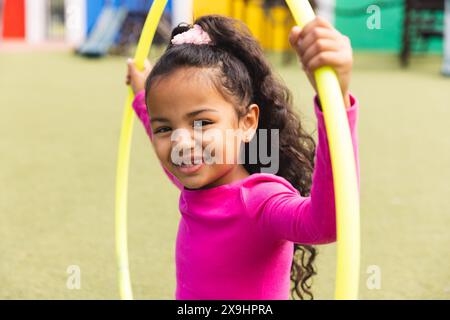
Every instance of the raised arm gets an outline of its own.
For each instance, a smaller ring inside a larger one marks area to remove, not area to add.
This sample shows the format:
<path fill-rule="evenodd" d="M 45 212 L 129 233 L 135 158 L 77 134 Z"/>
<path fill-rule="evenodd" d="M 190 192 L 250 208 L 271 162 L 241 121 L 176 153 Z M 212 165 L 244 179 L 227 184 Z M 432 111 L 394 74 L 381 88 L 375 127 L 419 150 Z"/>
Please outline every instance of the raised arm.
<path fill-rule="evenodd" d="M 145 128 L 150 139 L 152 141 L 153 135 L 150 123 L 150 118 L 147 111 L 145 99 L 145 89 L 137 93 L 132 105 L 135 112 L 137 116 Z M 178 189 L 182 190 L 183 186 L 176 177 L 172 174 L 160 163 L 163 170 L 172 182 Z"/>
<path fill-rule="evenodd" d="M 255 217 L 268 237 L 274 237 L 274 239 L 283 239 L 302 244 L 322 244 L 336 241 L 336 217 L 333 180 L 331 162 L 323 114 L 320 110 L 317 97 L 315 97 L 315 111 L 318 121 L 318 143 L 316 149 L 316 158 L 312 181 L 310 197 L 303 197 L 290 185 L 291 189 L 287 188 L 276 182 L 271 183 L 272 187 L 262 184 L 251 192 L 254 199 L 250 201 L 250 209 L 254 211 Z M 359 189 L 359 167 L 357 133 L 358 101 L 350 94 L 351 107 L 346 109 L 351 132 L 358 180 L 358 191 Z"/>

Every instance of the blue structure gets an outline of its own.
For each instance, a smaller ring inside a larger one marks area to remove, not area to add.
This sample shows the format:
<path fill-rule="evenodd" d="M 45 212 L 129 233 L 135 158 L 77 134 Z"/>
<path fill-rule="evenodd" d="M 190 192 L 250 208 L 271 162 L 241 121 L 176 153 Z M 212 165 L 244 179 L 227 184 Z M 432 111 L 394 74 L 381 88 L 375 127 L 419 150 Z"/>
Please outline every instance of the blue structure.
<path fill-rule="evenodd" d="M 87 16 L 87 40 L 77 51 L 79 54 L 90 57 L 100 57 L 106 55 L 109 49 L 123 37 L 121 31 L 128 17 L 139 16 L 144 19 L 154 0 L 86 0 Z M 169 0 L 166 10 L 170 15 L 173 1 Z M 126 38 L 129 37 L 128 33 L 125 33 Z"/>
<path fill-rule="evenodd" d="M 109 5 L 111 6 L 105 6 L 102 10 L 100 16 L 97 20 L 86 42 L 79 48 L 77 52 L 82 55 L 90 57 L 100 57 L 106 55 L 109 49 L 114 43 L 118 33 L 119 33 L 128 14 L 126 7 L 117 7 Z"/>
<path fill-rule="evenodd" d="M 148 12 L 154 0 L 87 0 L 87 29 L 88 36 L 92 30 L 104 7 L 109 6 L 119 7 L 123 7 L 129 12 Z M 171 12 L 172 5 L 172 1 L 169 0 L 166 10 Z"/>

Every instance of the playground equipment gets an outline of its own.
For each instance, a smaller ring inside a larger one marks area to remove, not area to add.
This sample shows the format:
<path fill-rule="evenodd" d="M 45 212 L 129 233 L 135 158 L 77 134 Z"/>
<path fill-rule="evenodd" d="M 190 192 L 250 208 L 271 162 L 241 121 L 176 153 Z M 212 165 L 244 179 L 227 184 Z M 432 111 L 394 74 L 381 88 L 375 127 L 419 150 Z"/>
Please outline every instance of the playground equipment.
<path fill-rule="evenodd" d="M 100 17 L 97 21 L 91 34 L 87 41 L 77 50 L 79 54 L 90 57 L 98 57 L 106 55 L 111 46 L 113 45 L 118 34 L 127 16 L 128 12 L 125 7 L 106 6 L 103 10 Z"/>
<path fill-rule="evenodd" d="M 4 0 L 3 3 L 2 33 L 2 39 L 25 39 L 26 32 L 25 29 L 25 0 Z"/>
<path fill-rule="evenodd" d="M 86 0 L 2 0 L 3 13 L 0 17 L 2 26 L 0 36 L 3 40 L 21 40 L 31 44 L 42 43 L 49 40 L 54 40 L 54 29 L 64 33 L 67 43 L 74 45 L 78 45 L 83 41 L 86 34 Z M 59 10 L 58 15 L 60 22 L 62 26 L 54 26 L 53 20 L 55 12 L 55 8 Z"/>
<path fill-rule="evenodd" d="M 405 0 L 404 15 L 402 46 L 400 56 L 402 66 L 408 66 L 410 57 L 413 51 L 417 51 L 418 48 L 422 51 L 426 51 L 430 40 L 434 38 L 441 39 L 443 35 L 442 28 L 438 23 L 440 14 L 444 8 L 444 0 L 428 0 L 424 1 L 414 0 Z"/>
<path fill-rule="evenodd" d="M 88 9 L 89 14 L 88 23 L 89 36 L 87 40 L 77 51 L 79 54 L 90 57 L 100 57 L 105 55 L 109 52 L 117 54 L 127 55 L 128 48 L 132 47 L 137 41 L 140 34 L 135 31 L 141 30 L 144 24 L 147 12 L 152 2 L 151 0 L 131 1 L 133 0 L 111 0 L 105 3 L 98 3 L 90 2 Z M 171 6 L 168 6 L 166 14 L 160 20 L 157 31 L 158 36 L 156 40 L 164 39 L 164 43 L 168 41 L 171 32 L 170 19 L 170 14 Z M 90 16 L 95 16 L 98 12 L 98 16 L 95 20 Z"/>
<path fill-rule="evenodd" d="M 195 0 L 193 3 L 193 10 L 194 18 L 204 15 L 211 14 L 220 14 L 226 16 L 236 18 L 246 23 L 252 34 L 260 43 L 263 48 L 275 52 L 285 52 L 290 47 L 286 40 L 290 30 L 295 24 L 294 20 L 287 6 L 281 1 L 245 0 L 226 0 L 213 2 L 206 0 Z"/>
<path fill-rule="evenodd" d="M 131 15 L 143 15 L 142 22 L 139 29 L 141 29 L 152 0 L 21 0 L 0 0 L 0 40 L 18 40 L 32 44 L 36 44 L 51 41 L 64 41 L 77 49 L 84 45 L 83 51 L 89 49 L 93 51 L 92 55 L 103 54 L 111 37 L 117 42 L 119 34 L 117 28 L 123 20 L 122 16 L 126 9 L 128 13 L 127 18 Z M 170 16 L 172 0 L 168 0 L 167 12 Z M 95 43 L 95 39 L 100 43 Z"/>
<path fill-rule="evenodd" d="M 13 38 L 25 39 L 30 43 L 38 43 L 52 40 L 52 30 L 63 31 L 65 41 L 73 47 L 78 48 L 77 52 L 92 56 L 102 56 L 111 48 L 115 48 L 111 53 L 125 54 L 138 40 L 140 34 L 135 34 L 135 30 L 141 30 L 151 4 L 152 0 L 19 0 L 2 0 L 6 3 L 7 13 L 5 21 L 7 34 L 6 38 L 10 38 L 21 28 L 25 29 Z M 165 40 L 170 34 L 172 28 L 182 22 L 192 21 L 194 17 L 212 13 L 233 17 L 244 21 L 264 49 L 276 52 L 286 52 L 289 48 L 289 44 L 285 41 L 291 28 L 295 23 L 284 1 L 244 0 L 220 0 L 216 1 L 200 0 L 185 1 L 181 0 L 168 0 L 164 15 L 158 27 L 156 41 Z M 64 26 L 51 27 L 51 8 L 56 4 L 64 7 L 63 21 Z M 129 12 L 124 22 L 118 12 L 120 7 Z M 329 8 L 332 0 L 321 0 L 325 8 Z M 117 19 L 112 19 L 112 11 L 116 11 Z M 331 12 L 325 11 L 326 15 L 332 17 Z M 123 25 L 117 30 L 121 21 Z M 109 23 L 104 22 L 109 19 Z"/>
<path fill-rule="evenodd" d="M 333 173 L 337 218 L 337 257 L 335 299 L 358 299 L 360 237 L 359 226 L 359 195 L 353 149 L 343 98 L 335 72 L 329 67 L 323 67 L 316 70 L 315 76 L 322 105 L 329 142 Z M 119 277 L 119 287 L 121 299 L 133 299 L 129 270 L 127 238 L 127 203 L 128 177 L 130 150 L 134 114 L 131 104 L 135 96 L 130 86 L 125 106 L 119 145 L 116 184 L 116 249 Z M 135 56 L 135 63 L 141 71 L 144 67 L 144 62 L 148 55 L 156 30 L 158 22 L 164 10 L 167 0 L 154 0 L 142 32 Z M 288 4 L 298 25 L 302 26 L 314 18 L 314 13 L 307 0 L 287 0 Z"/>
<path fill-rule="evenodd" d="M 1 38 L 5 40 L 19 40 L 24 41 L 30 44 L 35 44 L 42 43 L 49 40 L 58 40 L 54 31 L 64 32 L 64 14 L 65 0 L 3 0 L 3 13 L 0 17 L 2 26 Z M 73 0 L 65 2 L 75 2 L 80 5 L 81 1 Z M 68 33 L 71 29 L 66 28 Z M 69 22 L 75 19 L 68 19 Z M 72 12 L 68 13 L 72 16 Z"/>
<path fill-rule="evenodd" d="M 79 47 L 85 40 L 87 36 L 87 17 L 88 19 L 87 10 L 87 5 L 86 1 L 74 0 L 65 0 L 65 41 L 75 47 Z"/>
<path fill-rule="evenodd" d="M 29 43 L 38 43 L 43 41 L 46 37 L 46 32 L 47 32 L 45 24 L 41 22 L 47 20 L 47 15 L 46 0 L 36 0 L 34 1 L 26 1 L 26 38 Z"/>
<path fill-rule="evenodd" d="M 172 0 L 172 28 L 176 27 L 180 22 L 192 23 L 193 18 L 192 14 L 193 10 L 193 5 L 192 1 L 176 0 Z"/>

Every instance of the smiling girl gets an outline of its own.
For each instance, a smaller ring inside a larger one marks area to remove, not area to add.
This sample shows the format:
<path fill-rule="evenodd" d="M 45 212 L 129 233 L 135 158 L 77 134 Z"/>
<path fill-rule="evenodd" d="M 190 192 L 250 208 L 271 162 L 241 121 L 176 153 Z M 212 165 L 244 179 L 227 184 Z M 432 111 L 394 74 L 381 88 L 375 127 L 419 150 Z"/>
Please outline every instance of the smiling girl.
<path fill-rule="evenodd" d="M 128 64 L 127 84 L 131 85 L 136 95 L 133 108 L 146 129 L 163 170 L 180 191 L 179 208 L 181 215 L 176 243 L 176 299 L 289 299 L 289 293 L 300 298 L 312 297 L 310 278 L 316 273 L 313 264 L 317 252 L 312 245 L 330 243 L 336 241 L 335 204 L 331 163 L 323 115 L 318 95 L 313 101 L 318 127 L 318 144 L 304 130 L 300 120 L 293 110 L 291 93 L 274 74 L 260 46 L 244 24 L 236 20 L 217 15 L 199 17 L 192 25 L 180 25 L 173 30 L 171 42 L 165 52 L 153 67 L 147 62 L 145 70 L 139 73 L 132 60 Z M 295 27 L 291 30 L 289 42 L 296 51 L 312 85 L 316 89 L 313 73 L 315 69 L 325 65 L 331 65 L 336 71 L 345 101 L 346 111 L 351 132 L 356 166 L 359 174 L 357 131 L 358 102 L 348 91 L 352 66 L 352 53 L 350 41 L 325 20 L 318 17 L 302 29 Z M 271 152 L 270 161 L 278 163 L 276 172 L 267 172 L 267 163 L 258 157 L 256 161 L 239 163 L 243 153 L 248 155 L 255 152 L 251 146 L 254 140 L 263 141 L 267 151 L 277 142 L 276 152 Z M 207 148 L 214 159 L 228 159 L 224 161 L 210 162 L 205 156 Z M 240 131 L 239 135 L 232 136 L 224 134 L 227 130 Z M 180 155 L 178 150 L 189 151 Z"/>

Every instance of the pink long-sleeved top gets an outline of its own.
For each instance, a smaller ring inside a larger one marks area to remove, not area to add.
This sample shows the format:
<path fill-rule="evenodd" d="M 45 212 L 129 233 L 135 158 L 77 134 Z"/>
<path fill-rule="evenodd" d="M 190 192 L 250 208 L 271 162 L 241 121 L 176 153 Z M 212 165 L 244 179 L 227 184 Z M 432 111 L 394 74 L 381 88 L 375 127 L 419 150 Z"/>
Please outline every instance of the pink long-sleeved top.
<path fill-rule="evenodd" d="M 304 197 L 285 179 L 277 175 L 266 173 L 257 173 L 235 182 L 207 189 L 194 190 L 185 188 L 166 168 L 162 167 L 169 178 L 180 190 L 179 205 L 181 216 L 176 242 L 176 299 L 192 300 L 203 299 L 207 300 L 224 299 L 285 300 L 289 299 L 290 277 L 294 243 L 309 244 L 324 244 L 334 242 L 336 238 L 335 205 L 331 163 L 323 115 L 316 95 L 314 102 L 314 107 L 318 122 L 318 141 L 316 149 L 316 157 L 310 196 Z M 351 132 L 359 187 L 359 165 L 357 135 L 358 101 L 351 95 L 351 107 L 346 110 Z M 145 102 L 145 93 L 143 91 L 137 94 L 133 102 L 133 109 L 143 124 L 151 140 L 152 132 Z"/>

